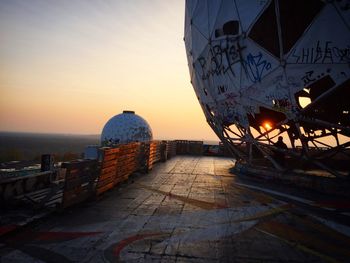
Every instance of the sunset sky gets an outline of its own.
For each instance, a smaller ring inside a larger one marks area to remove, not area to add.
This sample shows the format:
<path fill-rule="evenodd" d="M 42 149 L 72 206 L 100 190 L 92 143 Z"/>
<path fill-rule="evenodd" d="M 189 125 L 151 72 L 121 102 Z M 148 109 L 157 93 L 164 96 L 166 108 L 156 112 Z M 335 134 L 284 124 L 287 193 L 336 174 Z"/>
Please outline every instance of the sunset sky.
<path fill-rule="evenodd" d="M 1 0 L 0 8 L 0 131 L 13 131 L 53 133 L 99 134 L 108 119 L 124 110 L 133 110 L 147 120 L 152 127 L 155 139 L 191 139 L 218 140 L 206 122 L 190 82 L 183 39 L 184 19 L 184 0 L 134 0 L 130 1 L 100 0 L 83 1 L 73 0 Z"/>

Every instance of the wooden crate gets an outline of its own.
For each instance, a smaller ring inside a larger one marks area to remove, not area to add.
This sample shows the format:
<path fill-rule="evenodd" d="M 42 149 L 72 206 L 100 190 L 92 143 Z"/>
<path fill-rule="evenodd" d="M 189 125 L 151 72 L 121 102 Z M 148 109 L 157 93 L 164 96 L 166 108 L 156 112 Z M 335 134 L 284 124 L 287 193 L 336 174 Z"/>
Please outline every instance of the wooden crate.
<path fill-rule="evenodd" d="M 153 141 L 149 143 L 149 154 L 148 165 L 148 169 L 150 170 L 152 169 L 154 164 L 159 161 L 161 160 L 161 142 L 159 141 Z"/>
<path fill-rule="evenodd" d="M 188 154 L 193 155 L 202 155 L 203 153 L 203 141 L 188 141 Z"/>
<path fill-rule="evenodd" d="M 160 148 L 160 161 L 164 162 L 168 159 L 167 152 L 167 141 L 161 141 Z"/>
<path fill-rule="evenodd" d="M 95 181 L 97 177 L 98 171 L 98 160 L 78 160 L 76 161 L 67 162 L 62 164 L 62 168 L 66 168 L 65 185 L 64 183 L 63 198 L 62 207 L 65 208 L 81 202 L 92 196 L 95 190 Z"/>
<path fill-rule="evenodd" d="M 176 141 L 166 141 L 167 147 L 166 146 L 167 155 L 167 159 L 168 159 L 176 155 Z"/>
<path fill-rule="evenodd" d="M 21 195 L 29 193 L 50 187 L 53 178 L 53 172 L 49 171 L 26 175 L 9 178 L 1 179 L 0 186 L 0 204 L 4 203 L 16 198 Z"/>
<path fill-rule="evenodd" d="M 138 154 L 138 171 L 145 172 L 149 171 L 148 170 L 149 153 L 150 147 L 149 143 L 141 143 L 140 146 Z"/>
<path fill-rule="evenodd" d="M 102 148 L 101 150 L 103 151 L 102 155 L 103 157 L 101 165 L 101 170 L 97 180 L 96 190 L 96 194 L 97 196 L 101 194 L 114 187 L 116 178 L 117 166 L 118 164 L 119 148 Z"/>
<path fill-rule="evenodd" d="M 188 152 L 189 144 L 187 140 L 176 140 L 176 154 L 180 154 L 178 155 L 184 154 L 188 154 Z"/>
<path fill-rule="evenodd" d="M 120 145 L 119 149 L 120 149 L 118 157 L 118 164 L 117 168 L 116 175 L 115 185 L 128 179 L 129 176 L 140 168 L 140 164 L 139 155 L 141 154 L 142 144 L 140 143 L 130 143 L 128 144 Z"/>
<path fill-rule="evenodd" d="M 203 141 L 193 141 L 181 140 L 177 140 L 176 143 L 176 154 L 180 154 L 179 155 L 183 154 L 198 155 L 202 155 L 203 153 Z"/>

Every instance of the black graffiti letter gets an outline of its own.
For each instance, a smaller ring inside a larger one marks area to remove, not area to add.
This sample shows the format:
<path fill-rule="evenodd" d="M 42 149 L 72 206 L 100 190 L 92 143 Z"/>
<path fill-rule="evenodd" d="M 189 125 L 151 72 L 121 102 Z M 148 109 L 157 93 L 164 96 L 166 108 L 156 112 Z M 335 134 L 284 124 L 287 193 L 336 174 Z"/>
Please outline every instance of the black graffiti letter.
<path fill-rule="evenodd" d="M 327 41 L 325 45 L 324 53 L 324 57 L 322 61 L 323 64 L 327 58 L 328 59 L 330 60 L 330 63 L 333 63 L 332 52 L 330 46 L 329 48 L 329 43 L 330 45 L 331 41 Z"/>

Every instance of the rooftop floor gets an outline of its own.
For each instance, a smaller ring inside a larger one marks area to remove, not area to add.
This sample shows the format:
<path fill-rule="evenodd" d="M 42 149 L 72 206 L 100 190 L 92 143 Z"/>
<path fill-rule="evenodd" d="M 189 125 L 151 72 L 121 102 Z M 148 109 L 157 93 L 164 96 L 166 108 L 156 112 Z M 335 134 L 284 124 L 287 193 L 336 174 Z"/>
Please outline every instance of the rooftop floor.
<path fill-rule="evenodd" d="M 229 172 L 234 163 L 230 159 L 211 157 L 188 157 L 180 156 L 155 166 L 149 174 L 134 175 L 125 183 L 103 195 L 99 200 L 88 202 L 52 215 L 40 222 L 4 238 L 0 239 L 0 254 L 1 262 L 120 262 L 160 262 L 342 262 L 350 259 L 350 228 L 347 224 L 349 216 L 349 200 L 337 202 L 320 201 L 319 196 L 295 196 L 292 189 L 271 189 L 257 183 L 244 181 Z"/>

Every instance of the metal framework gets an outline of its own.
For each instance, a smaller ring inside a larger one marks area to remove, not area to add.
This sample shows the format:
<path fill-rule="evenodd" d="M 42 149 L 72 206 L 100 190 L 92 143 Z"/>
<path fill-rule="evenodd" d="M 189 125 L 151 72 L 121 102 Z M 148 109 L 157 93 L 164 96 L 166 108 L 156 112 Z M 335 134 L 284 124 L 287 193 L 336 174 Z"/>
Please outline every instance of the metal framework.
<path fill-rule="evenodd" d="M 192 84 L 209 125 L 234 156 L 251 165 L 269 165 L 281 171 L 292 167 L 281 165 L 276 156 L 278 152 L 286 155 L 289 164 L 295 168 L 305 168 L 320 169 L 338 177 L 349 175 L 350 151 L 350 7 L 345 1 L 295 0 L 246 1 L 232 0 L 212 1 L 208 0 L 198 1 L 187 0 L 186 4 L 185 25 L 185 43 Z M 289 147 L 285 150 L 275 146 L 278 136 L 282 136 Z"/>

